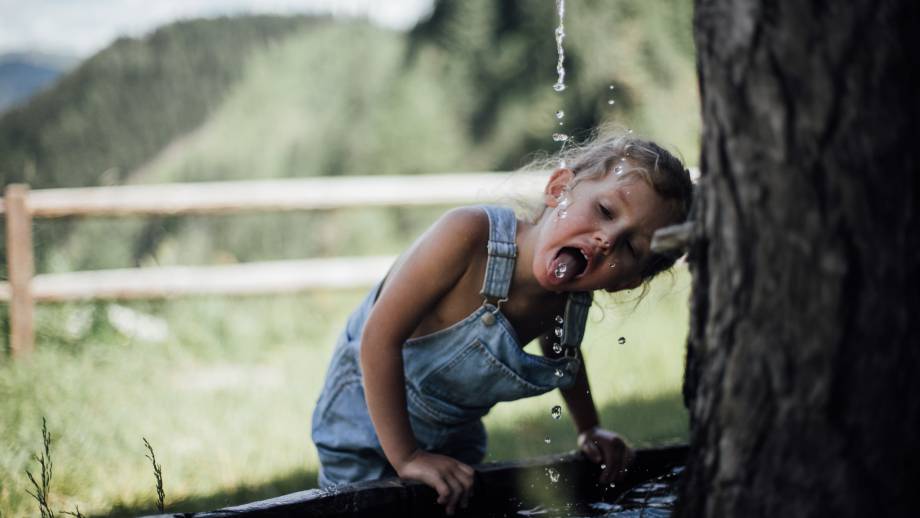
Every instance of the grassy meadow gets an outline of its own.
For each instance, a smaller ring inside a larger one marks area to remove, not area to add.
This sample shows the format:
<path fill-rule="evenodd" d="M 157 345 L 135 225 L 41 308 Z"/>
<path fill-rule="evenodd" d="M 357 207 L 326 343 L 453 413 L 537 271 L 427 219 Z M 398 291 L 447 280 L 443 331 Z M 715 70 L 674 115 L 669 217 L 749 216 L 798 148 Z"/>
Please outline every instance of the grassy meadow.
<path fill-rule="evenodd" d="M 314 487 L 318 460 L 309 438 L 310 414 L 319 391 L 334 340 L 351 307 L 364 295 L 360 292 L 322 292 L 295 296 L 244 298 L 205 298 L 130 304 L 131 309 L 160 318 L 169 325 L 168 338 L 159 344 L 104 328 L 96 329 L 87 340 L 69 342 L 40 334 L 37 352 L 28 361 L 0 363 L 0 452 L 0 513 L 6 517 L 33 516 L 38 512 L 25 471 L 37 474 L 38 466 L 31 456 L 41 450 L 41 420 L 47 418 L 54 469 L 51 490 L 51 509 L 73 511 L 75 506 L 92 516 L 128 516 L 155 512 L 155 482 L 142 440 L 148 438 L 163 469 L 167 510 L 179 512 L 211 509 Z M 686 438 L 687 418 L 679 394 L 684 359 L 689 275 L 679 266 L 673 275 L 661 275 L 641 302 L 636 304 L 636 293 L 600 300 L 592 312 L 584 349 L 595 397 L 606 425 L 624 434 L 637 446 L 677 442 Z M 552 420 L 548 409 L 562 401 L 556 392 L 541 397 L 498 405 L 485 421 L 491 438 L 487 460 L 503 460 L 570 450 L 576 445 L 573 427 L 568 419 Z M 38 329 L 53 328 L 69 314 L 106 311 L 106 304 L 40 307 Z"/>
<path fill-rule="evenodd" d="M 693 163 L 699 144 L 699 108 L 689 0 L 584 0 L 566 8 L 566 91 L 554 92 L 556 49 L 552 36 L 557 20 L 552 2 L 542 0 L 436 2 L 431 17 L 405 33 L 320 17 L 247 16 L 181 21 L 140 38 L 120 38 L 23 106 L 0 114 L 0 180 L 41 188 L 367 174 L 405 174 L 516 170 L 535 155 L 559 149 L 550 135 L 561 130 L 580 140 L 594 127 L 610 122 L 655 139 Z M 52 436 L 51 509 L 95 516 L 131 516 L 155 513 L 155 481 L 143 440 L 149 440 L 163 469 L 167 512 L 207 510 L 313 487 L 318 463 L 309 437 L 310 417 L 336 336 L 362 291 L 240 298 L 207 297 L 125 303 L 44 304 L 37 307 L 37 351 L 21 363 L 0 356 L 0 518 L 39 515 L 26 469 L 37 475 L 43 417 Z M 445 208 L 343 210 L 215 216 L 35 220 L 36 273 L 401 253 Z M 685 440 L 688 420 L 680 397 L 687 326 L 688 272 L 680 266 L 656 280 L 640 304 L 635 293 L 596 301 L 584 347 L 594 394 L 605 424 L 642 446 Z M 491 437 L 487 460 L 504 460 L 572 450 L 576 436 L 568 419 L 553 420 L 548 410 L 562 400 L 556 393 L 499 406 L 485 419 Z M 5 241 L 0 239 L 0 278 L 5 277 Z M 3 311 L 0 328 L 9 327 Z"/>

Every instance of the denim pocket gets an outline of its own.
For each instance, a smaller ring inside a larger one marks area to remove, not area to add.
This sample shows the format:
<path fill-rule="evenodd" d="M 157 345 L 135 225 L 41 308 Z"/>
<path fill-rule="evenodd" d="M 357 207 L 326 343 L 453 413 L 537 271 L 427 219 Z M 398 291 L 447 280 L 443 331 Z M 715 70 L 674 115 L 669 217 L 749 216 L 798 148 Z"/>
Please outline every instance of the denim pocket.
<path fill-rule="evenodd" d="M 312 428 L 313 443 L 336 449 L 363 448 L 376 447 L 378 443 L 375 430 L 369 416 L 360 378 L 348 377 L 330 387 L 331 391 L 314 413 Z"/>
<path fill-rule="evenodd" d="M 427 403 L 436 410 L 458 420 L 473 420 L 485 415 L 492 406 L 501 401 L 509 401 L 541 394 L 555 387 L 545 387 L 531 383 L 516 373 L 503 362 L 480 340 L 474 340 L 446 363 L 433 371 L 419 384 L 420 391 Z"/>

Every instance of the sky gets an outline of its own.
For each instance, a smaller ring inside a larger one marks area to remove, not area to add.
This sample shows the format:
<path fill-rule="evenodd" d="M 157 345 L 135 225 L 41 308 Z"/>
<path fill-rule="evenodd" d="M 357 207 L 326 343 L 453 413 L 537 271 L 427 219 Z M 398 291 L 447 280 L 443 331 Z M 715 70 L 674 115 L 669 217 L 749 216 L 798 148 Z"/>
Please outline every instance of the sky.
<path fill-rule="evenodd" d="M 102 49 L 120 36 L 141 36 L 160 26 L 181 19 L 250 13 L 257 14 L 331 14 L 344 17 L 363 16 L 383 26 L 398 29 L 407 29 L 431 10 L 432 0 L 0 0 L 0 54 L 9 52 L 32 51 L 87 57 Z"/>

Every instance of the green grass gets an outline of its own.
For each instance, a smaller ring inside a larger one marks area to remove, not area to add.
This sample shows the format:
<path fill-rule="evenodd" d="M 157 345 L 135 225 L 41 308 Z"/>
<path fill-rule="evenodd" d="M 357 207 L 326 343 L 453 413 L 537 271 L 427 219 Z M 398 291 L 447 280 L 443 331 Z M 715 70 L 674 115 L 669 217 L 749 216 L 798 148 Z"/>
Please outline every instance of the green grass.
<path fill-rule="evenodd" d="M 55 333 L 42 332 L 76 311 L 95 311 L 85 306 L 42 306 L 39 311 L 39 342 L 37 351 L 27 362 L 0 361 L 0 495 L 0 515 L 11 518 L 38 514 L 25 471 L 38 468 L 32 456 L 42 448 L 41 423 L 46 416 L 53 442 L 50 450 L 55 464 L 49 503 L 54 510 L 79 510 L 91 516 L 123 516 L 154 513 L 157 499 L 155 480 L 142 438 L 148 438 L 162 467 L 167 511 L 205 510 L 273 496 L 314 486 L 317 461 L 309 436 L 309 416 L 318 393 L 335 338 L 350 308 L 364 295 L 357 291 L 296 296 L 237 299 L 201 298 L 168 302 L 132 304 L 133 308 L 163 317 L 170 325 L 170 338 L 164 343 L 149 343 L 126 337 L 97 321 L 85 342 L 68 342 Z M 639 446 L 684 440 L 688 421 L 679 397 L 687 322 L 688 275 L 681 268 L 673 277 L 663 276 L 637 308 L 633 302 L 604 302 L 592 313 L 585 349 L 594 393 L 606 425 L 621 432 Z M 486 419 L 490 440 L 489 461 L 571 450 L 576 442 L 570 421 L 551 419 L 548 409 L 561 400 L 556 393 L 498 406 Z M 619 336 L 626 337 L 626 345 L 616 343 Z"/>

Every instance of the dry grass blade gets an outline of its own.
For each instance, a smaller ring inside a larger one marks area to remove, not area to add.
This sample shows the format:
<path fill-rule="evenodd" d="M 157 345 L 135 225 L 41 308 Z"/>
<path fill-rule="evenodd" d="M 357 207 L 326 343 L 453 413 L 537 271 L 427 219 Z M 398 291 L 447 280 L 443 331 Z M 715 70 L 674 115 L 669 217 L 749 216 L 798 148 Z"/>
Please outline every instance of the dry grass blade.
<path fill-rule="evenodd" d="M 43 450 L 40 454 L 32 456 L 40 465 L 40 484 L 30 471 L 26 469 L 26 473 L 36 491 L 26 491 L 38 502 L 40 513 L 42 518 L 54 518 L 54 514 L 50 507 L 48 500 L 53 467 L 50 451 L 51 443 L 51 437 L 47 427 L 46 419 L 42 417 L 42 426 Z"/>
<path fill-rule="evenodd" d="M 156 483 L 157 499 L 157 508 L 161 513 L 165 512 L 165 493 L 163 487 L 163 483 L 161 465 L 157 463 L 154 451 L 148 440 L 146 438 L 142 438 L 148 452 L 146 456 L 152 463 L 153 470 Z"/>

